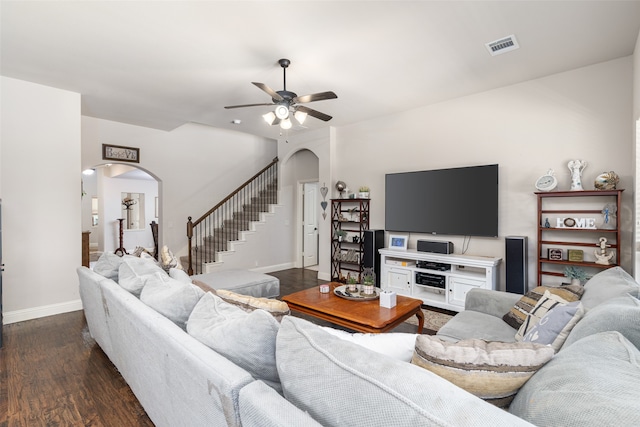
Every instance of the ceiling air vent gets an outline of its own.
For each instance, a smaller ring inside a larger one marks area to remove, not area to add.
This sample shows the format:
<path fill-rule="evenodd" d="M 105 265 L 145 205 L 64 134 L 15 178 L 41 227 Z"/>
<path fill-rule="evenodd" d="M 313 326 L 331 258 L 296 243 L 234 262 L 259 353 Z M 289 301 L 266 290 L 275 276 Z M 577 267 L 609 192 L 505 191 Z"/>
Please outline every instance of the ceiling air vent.
<path fill-rule="evenodd" d="M 492 42 L 486 43 L 486 46 L 491 55 L 494 56 L 514 50 L 519 48 L 519 45 L 514 35 L 511 35 Z"/>

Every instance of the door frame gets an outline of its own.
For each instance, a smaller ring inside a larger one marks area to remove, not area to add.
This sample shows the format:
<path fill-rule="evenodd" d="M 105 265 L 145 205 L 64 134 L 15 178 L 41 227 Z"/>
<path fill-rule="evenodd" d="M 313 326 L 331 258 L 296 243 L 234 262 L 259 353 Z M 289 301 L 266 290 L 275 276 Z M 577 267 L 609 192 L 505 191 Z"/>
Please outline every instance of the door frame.
<path fill-rule="evenodd" d="M 314 178 L 314 179 L 297 180 L 296 193 L 296 207 L 295 220 L 296 224 L 295 229 L 296 240 L 295 249 L 295 268 L 305 268 L 304 263 L 303 242 L 304 236 L 304 232 L 303 228 L 304 224 L 303 220 L 304 210 L 303 202 L 304 184 L 313 183 L 318 183 L 318 188 L 320 187 L 319 180 Z M 318 266 L 320 257 L 318 252 L 318 265 Z"/>

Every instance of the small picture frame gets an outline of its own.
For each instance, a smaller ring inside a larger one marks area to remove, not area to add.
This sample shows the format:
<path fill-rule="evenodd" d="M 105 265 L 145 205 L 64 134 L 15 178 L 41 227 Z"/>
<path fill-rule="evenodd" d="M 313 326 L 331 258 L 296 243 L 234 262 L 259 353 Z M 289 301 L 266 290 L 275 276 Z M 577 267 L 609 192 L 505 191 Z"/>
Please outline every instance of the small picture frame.
<path fill-rule="evenodd" d="M 548 251 L 548 259 L 550 260 L 554 260 L 561 261 L 563 258 L 563 253 L 562 249 L 558 248 L 549 248 Z"/>
<path fill-rule="evenodd" d="M 112 160 L 117 161 L 139 163 L 140 161 L 140 149 L 138 148 L 129 147 L 106 144 L 102 144 L 102 160 Z"/>
<path fill-rule="evenodd" d="M 569 249 L 568 252 L 568 260 L 574 262 L 583 262 L 584 260 L 584 252 L 583 250 L 573 249 Z"/>
<path fill-rule="evenodd" d="M 400 235 L 390 234 L 389 237 L 389 249 L 402 250 L 407 250 L 408 239 L 408 235 Z"/>

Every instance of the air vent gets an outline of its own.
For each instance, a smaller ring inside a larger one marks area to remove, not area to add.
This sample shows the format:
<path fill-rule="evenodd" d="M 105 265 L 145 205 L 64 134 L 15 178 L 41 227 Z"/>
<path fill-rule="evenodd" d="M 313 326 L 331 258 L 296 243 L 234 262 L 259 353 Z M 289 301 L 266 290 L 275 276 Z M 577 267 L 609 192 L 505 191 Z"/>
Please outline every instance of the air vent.
<path fill-rule="evenodd" d="M 519 45 L 514 35 L 511 35 L 492 42 L 486 43 L 486 46 L 491 55 L 494 56 L 518 49 Z"/>

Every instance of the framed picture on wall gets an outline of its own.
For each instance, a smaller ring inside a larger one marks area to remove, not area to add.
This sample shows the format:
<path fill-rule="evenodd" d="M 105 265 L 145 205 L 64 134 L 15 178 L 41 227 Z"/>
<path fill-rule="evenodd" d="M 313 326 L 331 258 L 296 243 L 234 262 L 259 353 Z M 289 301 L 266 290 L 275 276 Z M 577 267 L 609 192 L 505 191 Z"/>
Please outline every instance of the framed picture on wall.
<path fill-rule="evenodd" d="M 400 235 L 390 234 L 389 239 L 389 243 L 388 247 L 391 249 L 402 250 L 406 250 L 407 248 L 408 240 L 408 236 L 406 235 Z"/>
<path fill-rule="evenodd" d="M 106 144 L 102 144 L 102 160 L 110 160 L 126 162 L 140 163 L 140 149 L 138 148 L 129 147 L 113 145 Z"/>

